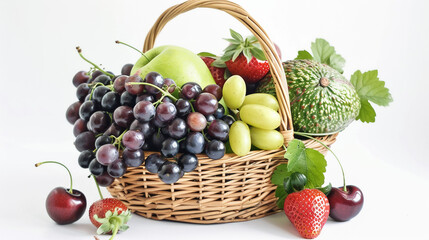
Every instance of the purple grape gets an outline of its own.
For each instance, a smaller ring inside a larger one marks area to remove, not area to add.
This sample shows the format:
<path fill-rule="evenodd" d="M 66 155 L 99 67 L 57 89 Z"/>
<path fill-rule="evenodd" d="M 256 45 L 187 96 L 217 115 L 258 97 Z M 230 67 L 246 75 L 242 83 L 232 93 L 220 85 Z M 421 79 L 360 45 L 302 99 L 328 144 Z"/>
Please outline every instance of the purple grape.
<path fill-rule="evenodd" d="M 223 105 L 222 104 L 218 104 L 218 108 L 216 110 L 213 114 L 213 115 L 216 119 L 220 119 L 225 116 L 225 109 Z"/>
<path fill-rule="evenodd" d="M 136 150 L 132 150 L 126 147 L 122 153 L 122 157 L 125 164 L 129 167 L 137 167 L 141 165 L 144 161 L 144 152 L 140 149 Z"/>
<path fill-rule="evenodd" d="M 80 84 L 88 82 L 89 78 L 89 76 L 87 72 L 83 71 L 78 71 L 80 72 L 77 72 L 74 76 L 72 80 L 73 85 L 76 87 L 78 87 Z"/>
<path fill-rule="evenodd" d="M 156 134 L 152 134 L 151 138 L 150 136 L 150 140 L 149 144 L 152 149 L 158 151 L 160 150 L 162 146 L 162 142 L 165 140 L 165 136 L 163 134 L 159 133 L 154 133 Z"/>
<path fill-rule="evenodd" d="M 67 121 L 71 124 L 74 124 L 79 118 L 80 106 L 81 108 L 82 103 L 78 101 L 76 102 L 75 102 L 68 107 L 66 111 L 66 117 Z"/>
<path fill-rule="evenodd" d="M 208 129 L 207 133 L 214 138 L 219 140 L 224 141 L 228 140 L 229 132 L 229 128 L 228 124 L 224 122 L 225 121 L 218 119 L 213 120 L 208 128 Z"/>
<path fill-rule="evenodd" d="M 116 77 L 115 81 L 113 83 L 113 87 L 115 91 L 119 94 L 122 94 L 125 90 L 125 81 L 128 77 L 129 76 L 122 75 L 117 77 Z"/>
<path fill-rule="evenodd" d="M 127 169 L 127 167 L 124 162 L 120 159 L 118 159 L 108 165 L 107 168 L 107 172 L 111 177 L 116 178 L 122 177 L 125 173 Z"/>
<path fill-rule="evenodd" d="M 168 129 L 168 135 L 173 138 L 176 139 L 180 139 L 186 136 L 188 129 L 185 120 L 184 120 L 180 118 L 176 118 L 170 123 L 167 129 Z"/>
<path fill-rule="evenodd" d="M 81 152 L 78 158 L 78 162 L 79 166 L 85 169 L 89 167 L 89 165 L 94 158 L 95 158 L 95 154 L 90 150 L 86 150 Z"/>
<path fill-rule="evenodd" d="M 164 78 L 159 73 L 155 72 L 149 72 L 145 77 L 145 82 L 156 86 L 161 89 L 164 84 Z M 155 95 L 160 92 L 157 88 L 153 87 L 154 86 L 145 85 L 145 88 L 148 93 Z"/>
<path fill-rule="evenodd" d="M 98 137 L 97 138 L 95 142 L 95 146 L 97 150 L 98 149 L 102 146 L 106 144 L 111 144 L 112 142 L 112 138 L 110 136 L 104 135 L 102 135 Z"/>
<path fill-rule="evenodd" d="M 149 139 L 150 136 L 154 133 L 156 129 L 151 122 L 148 122 L 142 123 L 137 120 L 134 120 L 130 127 L 130 130 L 134 130 L 139 131 L 142 133 L 143 133 L 145 139 Z"/>
<path fill-rule="evenodd" d="M 136 102 L 136 96 L 126 91 L 122 93 L 120 99 L 120 103 L 123 107 L 124 106 L 134 107 L 134 106 Z"/>
<path fill-rule="evenodd" d="M 207 124 L 207 120 L 205 116 L 202 114 L 198 112 L 193 112 L 189 114 L 186 121 L 187 125 L 191 131 L 197 132 L 201 131 L 206 128 Z"/>
<path fill-rule="evenodd" d="M 159 120 L 163 122 L 168 122 L 172 120 L 176 117 L 177 112 L 176 108 L 174 104 L 168 102 L 164 102 L 164 103 L 159 104 L 157 108 L 156 109 L 156 114 Z"/>
<path fill-rule="evenodd" d="M 203 92 L 210 93 L 216 97 L 217 101 L 221 101 L 220 100 L 222 97 L 222 89 L 219 85 L 215 84 L 209 84 L 211 85 L 207 85 L 203 90 Z"/>
<path fill-rule="evenodd" d="M 224 116 L 220 119 L 222 120 L 226 123 L 227 123 L 229 127 L 235 122 L 234 118 L 232 116 L 228 115 Z"/>
<path fill-rule="evenodd" d="M 153 103 L 154 101 L 154 99 L 153 95 L 147 94 L 145 93 L 137 96 L 135 102 L 136 100 L 136 104 L 141 101 L 148 101 Z"/>
<path fill-rule="evenodd" d="M 96 180 L 99 185 L 103 187 L 107 187 L 111 185 L 113 183 L 114 179 L 115 178 L 111 177 L 106 171 L 101 174 L 102 175 L 96 176 Z"/>
<path fill-rule="evenodd" d="M 87 126 L 87 122 L 79 118 L 79 120 L 78 118 L 74 124 L 73 129 L 73 133 L 75 137 L 78 137 L 76 136 L 83 132 L 88 131 Z"/>
<path fill-rule="evenodd" d="M 186 116 L 190 113 L 192 109 L 191 108 L 191 103 L 187 100 L 181 98 L 177 100 L 175 104 L 177 111 L 177 116 L 182 117 Z"/>
<path fill-rule="evenodd" d="M 164 81 L 164 86 L 165 88 L 170 94 L 174 92 L 174 91 L 177 86 L 174 80 L 173 80 L 169 78 L 165 78 Z"/>
<path fill-rule="evenodd" d="M 102 175 L 105 171 L 105 167 L 101 164 L 98 162 L 96 158 L 94 158 L 90 163 L 88 168 L 89 168 L 90 173 L 96 176 L 98 176 Z"/>
<path fill-rule="evenodd" d="M 201 86 L 198 84 L 194 82 L 190 82 L 186 83 L 182 86 L 181 95 L 183 98 L 191 100 L 191 99 L 195 99 L 202 91 Z"/>
<path fill-rule="evenodd" d="M 160 168 L 166 161 L 164 157 L 163 157 L 158 153 L 153 153 L 146 158 L 145 163 L 145 167 L 149 172 L 154 173 L 158 173 L 158 172 Z"/>
<path fill-rule="evenodd" d="M 79 114 L 80 118 L 86 121 L 89 121 L 90 118 L 93 113 L 96 112 L 99 107 L 99 105 L 95 102 L 91 100 L 83 102 L 79 109 Z"/>
<path fill-rule="evenodd" d="M 101 101 L 101 105 L 102 109 L 108 112 L 113 112 L 116 108 L 120 106 L 120 96 L 118 93 L 114 92 L 107 92 L 103 97 Z"/>
<path fill-rule="evenodd" d="M 187 137 L 185 141 L 186 145 L 185 145 L 187 152 L 197 154 L 202 153 L 204 149 L 205 141 L 204 136 L 199 132 L 191 132 Z"/>
<path fill-rule="evenodd" d="M 119 137 L 123 131 L 124 129 L 116 124 L 114 123 L 112 123 L 109 128 L 105 131 L 103 135 L 109 136 L 112 135 L 116 137 Z"/>
<path fill-rule="evenodd" d="M 110 85 L 112 80 L 111 79 L 110 77 L 104 74 L 101 75 L 96 77 L 93 81 L 95 83 L 102 83 L 104 85 Z"/>
<path fill-rule="evenodd" d="M 195 104 L 196 110 L 206 116 L 214 113 L 218 107 L 218 102 L 216 98 L 213 94 L 209 93 L 201 93 L 197 98 Z"/>
<path fill-rule="evenodd" d="M 104 86 L 97 86 L 94 90 L 92 94 L 92 100 L 100 104 L 104 95 L 109 92 L 111 91 L 108 87 Z"/>
<path fill-rule="evenodd" d="M 107 144 L 102 146 L 97 150 L 96 154 L 96 158 L 99 163 L 105 166 L 106 166 L 115 161 L 119 158 L 119 152 L 117 148 L 112 144 Z"/>
<path fill-rule="evenodd" d="M 142 93 L 144 89 L 144 85 L 139 84 L 135 85 L 127 84 L 130 83 L 134 83 L 143 82 L 143 80 L 138 74 L 134 74 L 134 75 L 128 77 L 125 81 L 125 87 L 126 91 L 133 95 L 138 95 Z"/>
<path fill-rule="evenodd" d="M 155 117 L 155 108 L 151 102 L 147 101 L 140 101 L 135 105 L 133 109 L 134 118 L 141 122 L 148 122 Z"/>
<path fill-rule="evenodd" d="M 167 138 L 167 139 L 163 141 L 161 148 L 161 152 L 163 156 L 168 157 L 174 157 L 179 151 L 179 145 L 177 141 L 172 138 Z"/>
<path fill-rule="evenodd" d="M 93 113 L 90 118 L 88 122 L 88 126 L 87 126 L 89 130 L 95 133 L 100 133 L 104 132 L 108 129 L 111 124 L 111 120 L 109 115 L 107 113 L 100 111 L 96 111 L 98 112 Z"/>
<path fill-rule="evenodd" d="M 83 83 L 79 85 L 76 90 L 76 96 L 80 102 L 83 102 L 88 94 L 90 93 L 91 89 L 87 83 Z"/>
<path fill-rule="evenodd" d="M 218 140 L 213 140 L 206 144 L 205 152 L 208 157 L 212 159 L 218 159 L 222 158 L 225 154 L 225 147 L 224 143 Z"/>
<path fill-rule="evenodd" d="M 122 75 L 126 75 L 129 76 L 134 65 L 130 63 L 129 63 L 127 64 L 126 64 L 122 67 L 121 72 Z"/>
<path fill-rule="evenodd" d="M 113 114 L 113 119 L 115 123 L 119 126 L 124 128 L 128 128 L 130 126 L 134 119 L 133 111 L 131 107 L 127 106 L 121 106 L 117 108 L 116 108 Z"/>
<path fill-rule="evenodd" d="M 198 159 L 196 155 L 191 153 L 184 153 L 186 154 L 182 154 L 177 161 L 177 162 L 184 172 L 190 172 L 194 170 L 198 165 Z"/>
<path fill-rule="evenodd" d="M 210 123 L 214 120 L 216 119 L 214 115 L 210 115 L 206 116 L 206 119 L 208 123 Z"/>
<path fill-rule="evenodd" d="M 78 151 L 81 152 L 85 150 L 94 150 L 95 148 L 95 135 L 94 133 L 90 131 L 86 131 L 86 132 L 81 133 L 77 136 L 75 141 L 74 144 Z"/>
<path fill-rule="evenodd" d="M 123 135 L 122 140 L 123 145 L 127 148 L 134 150 L 140 149 L 143 145 L 145 141 L 143 133 L 139 132 L 140 131 L 129 130 Z"/>
<path fill-rule="evenodd" d="M 94 71 L 91 75 L 91 77 L 88 81 L 88 83 L 90 83 L 94 81 L 97 77 L 104 74 L 104 73 L 99 70 Z"/>
<path fill-rule="evenodd" d="M 177 182 L 179 180 L 183 173 L 182 174 L 183 171 L 177 163 L 173 162 L 166 161 L 160 168 L 158 174 L 159 178 L 165 183 L 170 184 Z"/>

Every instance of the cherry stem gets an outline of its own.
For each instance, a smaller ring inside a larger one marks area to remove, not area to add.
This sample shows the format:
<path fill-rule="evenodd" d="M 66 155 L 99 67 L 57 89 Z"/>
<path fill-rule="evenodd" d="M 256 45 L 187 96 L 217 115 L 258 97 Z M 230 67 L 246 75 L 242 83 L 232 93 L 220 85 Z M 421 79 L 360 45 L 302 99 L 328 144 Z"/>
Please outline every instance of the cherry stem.
<path fill-rule="evenodd" d="M 130 82 L 126 84 L 133 85 L 145 85 L 153 87 L 160 91 L 164 96 L 167 96 L 173 99 L 173 101 L 177 101 L 177 98 L 175 97 L 167 91 L 164 90 L 153 84 L 148 83 L 144 82 Z"/>
<path fill-rule="evenodd" d="M 36 162 L 35 167 L 37 167 L 43 164 L 48 163 L 53 163 L 58 164 L 64 167 L 67 171 L 69 175 L 70 179 L 70 187 L 68 192 L 71 194 L 73 194 L 72 184 L 73 186 L 73 184 L 71 172 L 69 170 L 64 164 L 54 161 L 46 161 L 38 163 L 37 164 Z"/>
<path fill-rule="evenodd" d="M 100 198 L 100 199 L 104 199 L 103 194 L 102 196 L 101 190 L 97 181 L 95 175 L 92 175 L 96 185 Z"/>
<path fill-rule="evenodd" d="M 97 69 L 99 70 L 106 75 L 112 78 L 116 77 L 115 76 L 105 71 L 95 64 L 87 59 L 82 55 L 82 51 L 80 47 L 78 46 L 77 48 L 76 46 L 76 51 L 77 49 L 78 53 L 81 57 L 83 59 L 87 62 L 92 65 Z"/>
<path fill-rule="evenodd" d="M 294 134 L 305 137 L 309 138 L 319 143 L 325 147 L 325 148 L 331 152 L 336 159 L 341 169 L 341 170 L 343 177 L 343 191 L 346 192 L 347 192 L 346 182 L 345 178 L 345 174 L 341 163 L 339 159 L 331 149 L 325 144 L 319 140 L 305 133 L 299 132 L 294 132 Z"/>
<path fill-rule="evenodd" d="M 148 62 L 150 62 L 150 61 L 144 53 L 136 48 L 126 43 L 122 42 L 118 40 L 116 40 L 115 43 L 124 45 L 128 47 L 133 49 L 138 52 L 143 56 L 145 57 Z"/>

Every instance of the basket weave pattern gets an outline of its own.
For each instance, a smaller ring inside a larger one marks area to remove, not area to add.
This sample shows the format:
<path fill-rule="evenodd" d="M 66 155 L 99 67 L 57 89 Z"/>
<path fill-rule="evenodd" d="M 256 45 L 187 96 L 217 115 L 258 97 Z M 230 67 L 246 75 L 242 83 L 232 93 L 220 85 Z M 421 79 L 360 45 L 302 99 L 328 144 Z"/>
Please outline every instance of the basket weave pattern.
<path fill-rule="evenodd" d="M 276 207 L 275 186 L 271 184 L 270 179 L 275 168 L 281 163 L 287 162 L 284 158 L 285 150 L 280 149 L 269 151 L 252 151 L 244 157 L 239 157 L 234 154 L 226 154 L 222 159 L 213 160 L 202 154 L 198 154 L 199 166 L 192 172 L 186 173 L 176 184 L 166 184 L 159 180 L 158 176 L 149 172 L 142 166 L 134 168 L 129 168 L 124 176 L 114 182 L 108 189 L 112 196 L 121 200 L 134 212 L 147 218 L 196 223 L 219 223 L 245 221 L 263 217 L 279 211 Z M 288 90 L 285 75 L 280 58 L 276 52 L 273 44 L 259 24 L 242 8 L 237 4 L 224 0 L 190 0 L 168 9 L 160 16 L 146 37 L 143 51 L 145 52 L 153 47 L 156 37 L 168 21 L 180 14 L 196 8 L 211 8 L 223 11 L 231 15 L 247 27 L 258 40 L 268 60 L 276 88 L 276 92 L 280 107 L 279 112 L 282 119 L 280 129 L 285 139 L 286 144 L 293 139 L 293 132 Z M 306 146 L 323 152 L 327 152 L 325 148 L 314 140 L 305 140 Z M 334 143 L 337 135 L 318 138 L 327 145 Z M 144 152 L 148 156 L 152 152 Z"/>

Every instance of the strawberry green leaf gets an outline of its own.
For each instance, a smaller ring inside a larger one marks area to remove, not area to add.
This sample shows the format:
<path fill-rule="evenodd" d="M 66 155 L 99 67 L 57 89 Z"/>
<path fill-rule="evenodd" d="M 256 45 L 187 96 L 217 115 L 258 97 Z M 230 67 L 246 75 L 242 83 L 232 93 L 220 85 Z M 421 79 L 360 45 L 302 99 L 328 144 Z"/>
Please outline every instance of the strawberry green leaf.
<path fill-rule="evenodd" d="M 240 55 L 243 50 L 243 47 L 239 47 L 234 53 L 232 57 L 232 61 L 234 62 L 239 55 Z"/>
<path fill-rule="evenodd" d="M 369 123 L 375 122 L 376 113 L 369 101 L 365 99 L 361 99 L 361 108 L 359 112 L 359 114 L 356 118 L 356 120 L 361 120 L 362 122 Z"/>
<path fill-rule="evenodd" d="M 297 60 L 302 60 L 306 59 L 309 60 L 313 60 L 313 56 L 307 51 L 305 50 L 301 50 L 303 51 L 298 51 L 298 56 L 294 59 Z"/>
<path fill-rule="evenodd" d="M 327 64 L 341 73 L 344 73 L 343 69 L 345 61 L 343 57 L 335 52 L 335 48 L 334 47 L 329 45 L 329 43 L 325 40 L 320 38 L 315 40 L 316 41 L 311 44 L 311 49 L 315 60 L 321 63 Z"/>
<path fill-rule="evenodd" d="M 252 58 L 252 56 L 251 52 L 249 48 L 245 48 L 243 51 L 244 56 L 246 57 L 246 58 L 248 64 Z"/>
<path fill-rule="evenodd" d="M 388 106 L 393 100 L 388 88 L 385 87 L 385 82 L 379 80 L 378 75 L 378 71 L 376 70 L 368 71 L 362 74 L 358 69 L 351 77 L 350 81 L 355 88 L 360 98 L 368 100 L 380 106 Z"/>
<path fill-rule="evenodd" d="M 217 57 L 216 55 L 208 52 L 207 52 L 201 52 L 197 54 L 198 56 L 203 57 L 214 57 L 212 58 Z"/>
<path fill-rule="evenodd" d="M 324 173 L 326 170 L 326 166 L 327 164 L 323 154 L 313 149 L 307 148 L 305 147 L 304 143 L 299 140 L 294 139 L 290 142 L 286 152 L 285 156 L 288 160 L 288 164 L 287 166 L 288 172 L 298 172 L 303 174 L 307 177 L 307 181 L 306 188 L 314 188 L 322 186 L 324 182 Z"/>
<path fill-rule="evenodd" d="M 232 44 L 240 44 L 240 41 L 235 39 L 227 38 L 225 38 L 223 39 L 231 43 Z"/>
<path fill-rule="evenodd" d="M 230 33 L 232 38 L 241 42 L 244 41 L 242 36 L 238 33 L 235 31 L 231 29 L 230 28 Z"/>
<path fill-rule="evenodd" d="M 260 49 L 255 47 L 251 48 L 250 49 L 250 50 L 252 54 L 255 58 L 260 60 L 265 61 L 266 59 L 264 52 Z"/>
<path fill-rule="evenodd" d="M 253 35 L 252 35 L 250 36 L 249 36 L 246 38 L 249 43 L 252 44 L 257 43 L 258 42 L 257 38 Z"/>
<path fill-rule="evenodd" d="M 292 172 L 288 172 L 288 169 L 287 164 L 280 164 L 280 165 L 276 167 L 275 171 L 273 173 L 271 178 L 271 182 L 275 185 L 279 186 L 283 186 L 284 180 L 286 178 L 290 176 Z"/>
<path fill-rule="evenodd" d="M 225 62 L 220 59 L 216 59 L 211 65 L 211 66 L 219 68 L 226 68 L 226 66 Z"/>

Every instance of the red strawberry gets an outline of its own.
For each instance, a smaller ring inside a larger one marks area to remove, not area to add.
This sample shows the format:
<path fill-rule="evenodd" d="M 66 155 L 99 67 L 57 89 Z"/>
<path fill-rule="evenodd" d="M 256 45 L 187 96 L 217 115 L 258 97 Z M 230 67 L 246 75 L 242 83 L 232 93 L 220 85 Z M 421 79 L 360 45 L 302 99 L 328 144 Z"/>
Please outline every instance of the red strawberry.
<path fill-rule="evenodd" d="M 224 55 L 220 58 L 226 64 L 227 68 L 232 75 L 240 75 L 244 79 L 246 83 L 254 83 L 260 80 L 268 73 L 269 69 L 269 65 L 256 37 L 252 35 L 245 39 L 238 33 L 230 29 L 230 31 L 232 38 L 230 39 L 226 39 L 230 44 L 224 51 Z"/>
<path fill-rule="evenodd" d="M 289 194 L 285 200 L 284 205 L 284 210 L 287 216 L 292 223 L 298 231 L 301 236 L 308 239 L 316 238 L 320 233 L 329 216 L 330 207 L 328 199 L 324 193 L 319 190 L 315 189 L 305 189 L 301 191 Z"/>
<path fill-rule="evenodd" d="M 222 88 L 226 80 L 225 77 L 225 73 L 226 67 L 221 67 L 213 66 L 213 62 L 217 61 L 216 60 L 216 58 L 205 56 L 201 56 L 201 58 L 205 63 L 209 69 L 214 79 L 216 84 L 220 86 Z"/>
<path fill-rule="evenodd" d="M 240 54 L 234 61 L 230 60 L 225 62 L 228 69 L 232 75 L 239 75 L 248 83 L 253 83 L 257 82 L 263 78 L 267 74 L 269 70 L 269 65 L 267 61 L 261 61 L 253 57 L 248 62 L 244 54 Z"/>
<path fill-rule="evenodd" d="M 114 238 L 118 231 L 124 231 L 128 229 L 128 226 L 124 224 L 126 224 L 131 216 L 131 212 L 127 208 L 120 200 L 113 198 L 104 198 L 93 203 L 89 210 L 89 216 L 91 221 L 93 225 L 97 227 L 97 234 L 112 234 L 111 240 Z"/>

